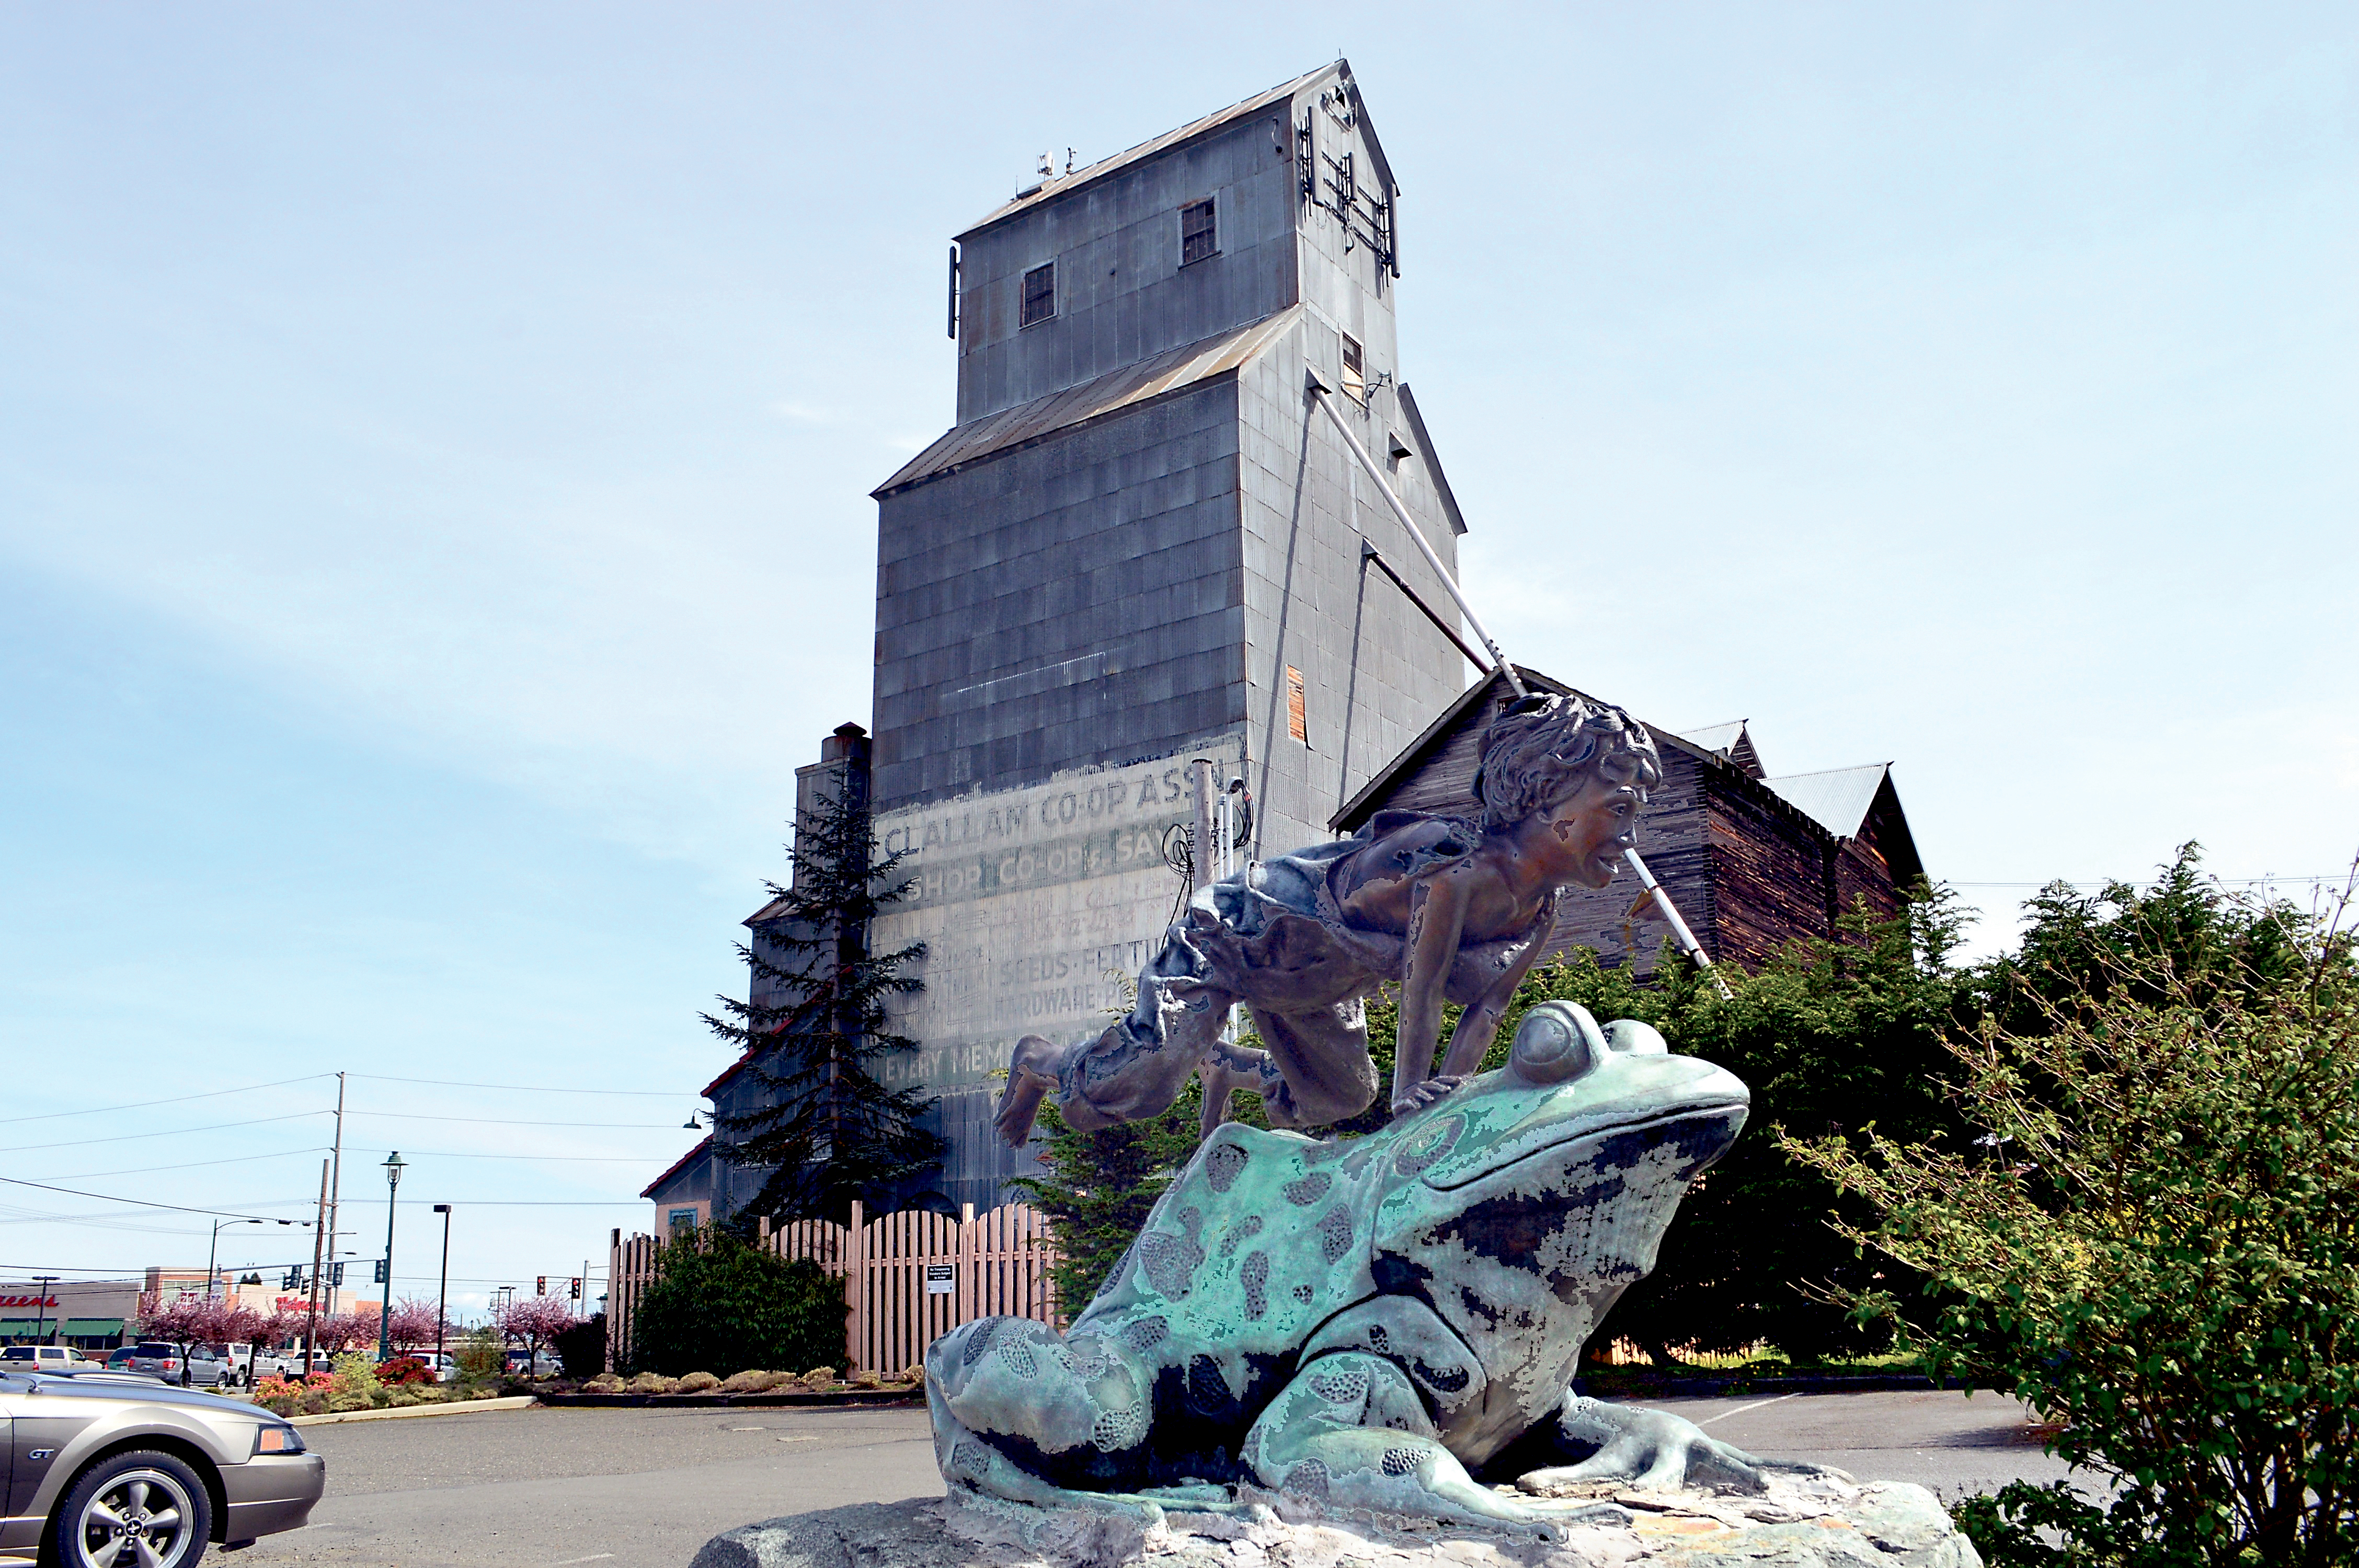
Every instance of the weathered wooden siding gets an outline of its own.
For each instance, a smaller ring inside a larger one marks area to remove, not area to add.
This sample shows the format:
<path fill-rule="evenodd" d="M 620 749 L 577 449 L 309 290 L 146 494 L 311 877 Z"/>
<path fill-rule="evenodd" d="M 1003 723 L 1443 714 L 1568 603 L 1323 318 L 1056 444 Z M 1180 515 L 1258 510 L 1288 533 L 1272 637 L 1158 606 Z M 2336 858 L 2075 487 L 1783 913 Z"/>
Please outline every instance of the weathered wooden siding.
<path fill-rule="evenodd" d="M 1797 937 L 1822 935 L 1830 931 L 1832 908 L 1829 861 L 1836 847 L 1832 837 L 1759 784 L 1732 768 L 1715 770 L 1707 795 L 1715 893 L 1716 932 L 1720 945 L 1715 957 L 1753 969 Z"/>

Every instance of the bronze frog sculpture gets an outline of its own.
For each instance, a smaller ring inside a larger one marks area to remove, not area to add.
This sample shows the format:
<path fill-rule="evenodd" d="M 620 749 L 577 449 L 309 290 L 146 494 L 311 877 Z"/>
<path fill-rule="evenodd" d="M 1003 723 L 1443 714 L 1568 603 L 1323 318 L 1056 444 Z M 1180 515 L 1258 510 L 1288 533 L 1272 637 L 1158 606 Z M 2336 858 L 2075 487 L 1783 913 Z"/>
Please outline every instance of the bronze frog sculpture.
<path fill-rule="evenodd" d="M 1600 1403 L 1570 1391 L 1585 1340 L 1617 1296 L 1653 1267 L 1659 1241 L 1690 1183 L 1728 1149 L 1745 1123 L 1750 1094 L 1734 1076 L 1703 1060 L 1671 1054 L 1652 1028 L 1626 1019 L 1602 1030 L 1582 1008 L 1550 1001 L 1523 1019 L 1508 1064 L 1366 1138 L 1326 1141 L 1226 1124 L 1214 1130 L 1153 1210 L 1139 1237 L 1066 1334 L 1022 1318 L 984 1318 L 940 1336 L 925 1358 L 938 1460 L 946 1479 L 1009 1501 L 1135 1509 L 1220 1507 L 1218 1487 L 1254 1485 L 1310 1510 L 1332 1507 L 1469 1522 L 1560 1519 L 1583 1506 L 1504 1495 L 1474 1476 L 1510 1448 L 1548 1460 L 1523 1482 L 1623 1478 L 1663 1486 L 1701 1479 L 1758 1491 L 1760 1463 L 1673 1416 Z"/>

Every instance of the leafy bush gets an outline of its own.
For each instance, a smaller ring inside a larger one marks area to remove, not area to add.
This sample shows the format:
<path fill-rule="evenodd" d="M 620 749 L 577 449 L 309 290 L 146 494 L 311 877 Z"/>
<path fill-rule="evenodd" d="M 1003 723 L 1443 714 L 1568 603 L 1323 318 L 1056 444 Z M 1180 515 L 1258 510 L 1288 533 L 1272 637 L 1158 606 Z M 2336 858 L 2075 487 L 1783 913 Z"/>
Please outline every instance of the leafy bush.
<path fill-rule="evenodd" d="M 386 1361 L 375 1368 L 375 1375 L 380 1384 L 389 1387 L 401 1385 L 431 1384 L 437 1381 L 435 1370 L 419 1357 L 402 1356 Z"/>
<path fill-rule="evenodd" d="M 2109 914 L 2058 890 L 2049 899 L 2061 959 L 2029 941 L 1982 1028 L 1951 1043 L 1973 1141 L 1908 1146 L 1881 1134 L 1788 1142 L 1789 1151 L 1869 1204 L 1873 1217 L 1845 1233 L 1923 1275 L 1936 1312 L 1919 1335 L 1930 1369 L 2014 1392 L 2059 1428 L 2050 1451 L 2112 1481 L 2104 1498 L 2019 1483 L 1960 1509 L 1960 1521 L 2000 1568 L 2036 1564 L 2225 1565 L 2350 1563 L 2359 1556 L 2359 981 L 2350 940 L 2285 906 L 2247 903 L 2191 881 L 2189 850 L 2151 892 L 2108 889 Z M 1858 1312 L 1890 1314 L 1899 1304 L 1887 1291 L 1841 1292 Z"/>
<path fill-rule="evenodd" d="M 551 1342 L 566 1377 L 586 1379 L 604 1370 L 606 1352 L 606 1321 L 604 1312 L 600 1312 L 555 1336 Z"/>
<path fill-rule="evenodd" d="M 809 1260 L 788 1261 L 744 1242 L 722 1227 L 705 1227 L 669 1242 L 658 1256 L 656 1272 L 635 1313 L 632 1349 L 633 1370 L 676 1376 L 702 1368 L 723 1368 L 729 1372 L 839 1357 L 845 1346 L 842 1284 Z"/>
<path fill-rule="evenodd" d="M 467 1334 L 452 1353 L 453 1363 L 458 1371 L 460 1382 L 470 1389 L 493 1382 L 505 1372 L 506 1351 L 500 1336 L 490 1327 L 480 1327 Z"/>
<path fill-rule="evenodd" d="M 355 1350 L 340 1356 L 334 1361 L 328 1390 L 327 1408 L 333 1411 L 352 1411 L 375 1408 L 383 1402 L 383 1389 L 371 1358 Z"/>

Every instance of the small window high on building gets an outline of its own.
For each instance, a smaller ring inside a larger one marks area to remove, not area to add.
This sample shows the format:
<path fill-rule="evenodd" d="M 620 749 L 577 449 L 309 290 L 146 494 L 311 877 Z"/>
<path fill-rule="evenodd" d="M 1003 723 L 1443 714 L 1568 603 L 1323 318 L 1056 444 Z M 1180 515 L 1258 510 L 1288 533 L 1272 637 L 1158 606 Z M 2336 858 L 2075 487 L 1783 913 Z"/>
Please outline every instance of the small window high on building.
<path fill-rule="evenodd" d="M 1216 254 L 1218 248 L 1214 201 L 1211 198 L 1183 206 L 1180 212 L 1181 249 L 1180 262 L 1183 266 Z"/>
<path fill-rule="evenodd" d="M 1347 333 L 1342 337 L 1342 388 L 1345 395 L 1364 405 L 1367 398 L 1363 346 Z"/>
<path fill-rule="evenodd" d="M 1055 263 L 1049 262 L 1024 273 L 1020 325 L 1028 326 L 1053 317 L 1056 312 L 1055 287 Z"/>

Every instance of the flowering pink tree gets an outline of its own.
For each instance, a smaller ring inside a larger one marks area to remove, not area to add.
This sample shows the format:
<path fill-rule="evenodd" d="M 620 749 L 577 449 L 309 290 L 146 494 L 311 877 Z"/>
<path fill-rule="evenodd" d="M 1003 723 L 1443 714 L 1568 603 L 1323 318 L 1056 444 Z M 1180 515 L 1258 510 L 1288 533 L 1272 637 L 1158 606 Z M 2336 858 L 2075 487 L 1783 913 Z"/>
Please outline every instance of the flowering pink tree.
<path fill-rule="evenodd" d="M 433 1348 L 442 1336 L 442 1325 L 440 1312 L 435 1303 L 408 1298 L 397 1303 L 390 1314 L 387 1335 L 391 1349 L 400 1353 Z"/>
<path fill-rule="evenodd" d="M 507 1340 L 523 1342 L 527 1353 L 537 1358 L 541 1347 L 557 1335 L 572 1326 L 575 1321 L 569 1301 L 554 1297 L 518 1298 L 494 1311 L 493 1325 Z"/>
<path fill-rule="evenodd" d="M 260 1314 L 230 1300 L 185 1294 L 168 1304 L 159 1304 L 158 1292 L 142 1295 L 137 1331 L 141 1336 L 171 1344 L 180 1352 L 182 1385 L 189 1381 L 188 1357 L 197 1345 L 223 1345 L 253 1339 L 266 1321 Z"/>
<path fill-rule="evenodd" d="M 315 1345 L 331 1355 L 350 1351 L 365 1346 L 374 1346 L 378 1336 L 378 1314 L 375 1313 L 348 1312 L 321 1317 L 315 1335 Z"/>

